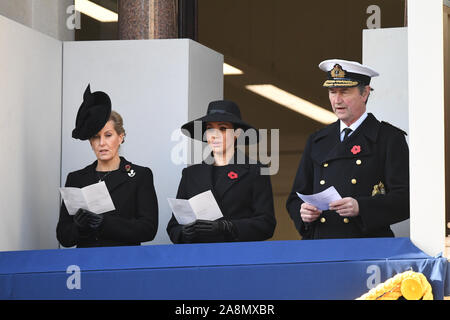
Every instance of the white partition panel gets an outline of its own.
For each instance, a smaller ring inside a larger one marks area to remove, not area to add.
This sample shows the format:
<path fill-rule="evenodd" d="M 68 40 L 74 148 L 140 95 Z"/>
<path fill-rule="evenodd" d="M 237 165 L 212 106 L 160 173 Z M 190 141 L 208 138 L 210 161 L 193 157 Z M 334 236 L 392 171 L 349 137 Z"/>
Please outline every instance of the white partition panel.
<path fill-rule="evenodd" d="M 49 248 L 57 248 L 56 229 L 59 201 L 61 134 L 61 89 L 62 67 L 62 43 L 56 40 L 6 18 L 0 16 L 0 113 L 0 144 L 3 155 L 0 159 L 1 174 L 0 193 L 0 250 L 25 250 Z"/>
<path fill-rule="evenodd" d="M 371 85 L 374 89 L 369 99 L 368 107 L 368 111 L 373 113 L 381 119 L 387 121 L 408 133 L 409 124 L 408 117 L 408 37 L 407 28 L 386 28 L 384 29 L 370 29 L 363 31 L 363 63 L 372 67 L 381 74 L 380 76 L 372 78 Z"/>
<path fill-rule="evenodd" d="M 77 111 L 82 101 L 82 95 L 89 82 L 93 91 L 106 91 L 112 100 L 112 108 L 123 116 L 126 133 L 126 141 L 121 147 L 121 154 L 128 160 L 136 164 L 150 167 L 154 174 L 154 179 L 159 205 L 159 227 L 156 239 L 148 244 L 170 243 L 166 230 L 167 223 L 171 215 L 166 197 L 175 197 L 181 176 L 181 170 L 187 165 L 173 158 L 173 150 L 187 143 L 177 133 L 182 124 L 190 120 L 189 115 L 199 115 L 205 112 L 210 100 L 221 99 L 223 95 L 223 75 L 222 70 L 223 56 L 199 44 L 187 39 L 165 40 L 94 41 L 80 42 L 65 42 L 63 48 L 63 59 L 64 65 L 63 86 L 62 159 L 61 185 L 63 185 L 69 172 L 82 168 L 95 160 L 95 156 L 90 147 L 89 142 L 71 139 L 71 134 L 75 121 Z"/>
<path fill-rule="evenodd" d="M 372 78 L 371 85 L 374 89 L 369 98 L 367 107 L 368 111 L 373 113 L 378 119 L 386 121 L 400 128 L 409 134 L 408 101 L 408 39 L 407 28 L 387 28 L 385 29 L 372 29 L 363 31 L 363 64 L 370 66 L 380 73 L 380 76 Z M 391 226 L 394 232 L 397 237 L 409 237 L 410 232 L 410 219 Z M 409 135 L 405 137 L 409 141 Z"/>
<path fill-rule="evenodd" d="M 420 249 L 433 256 L 445 250 L 445 165 L 444 96 L 444 65 L 443 22 L 443 4 L 441 0 L 430 0 L 426 1 L 408 1 L 408 30 L 409 97 L 410 158 L 411 214 L 411 239 Z"/>

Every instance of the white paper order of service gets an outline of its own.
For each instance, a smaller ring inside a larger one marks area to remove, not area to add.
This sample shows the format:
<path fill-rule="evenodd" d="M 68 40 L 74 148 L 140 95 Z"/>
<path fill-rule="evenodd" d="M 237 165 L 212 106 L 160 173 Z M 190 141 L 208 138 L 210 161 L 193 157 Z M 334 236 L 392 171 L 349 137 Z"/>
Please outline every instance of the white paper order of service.
<path fill-rule="evenodd" d="M 193 197 L 188 200 L 184 199 L 180 199 L 168 198 L 168 202 L 177 221 L 181 225 L 188 224 L 197 220 L 208 220 L 212 221 L 224 217 L 210 189 Z"/>
<path fill-rule="evenodd" d="M 302 199 L 305 202 L 310 204 L 314 206 L 318 209 L 323 211 L 325 210 L 329 210 L 329 204 L 334 201 L 342 199 L 342 198 L 333 185 L 322 192 L 310 195 L 304 195 L 297 192 L 298 197 Z"/>
<path fill-rule="evenodd" d="M 87 186 L 83 188 L 67 187 L 59 188 L 62 197 L 69 214 L 70 215 L 75 215 L 80 208 L 99 214 L 110 211 L 115 210 L 115 207 L 113 203 L 108 190 L 104 181 Z"/>

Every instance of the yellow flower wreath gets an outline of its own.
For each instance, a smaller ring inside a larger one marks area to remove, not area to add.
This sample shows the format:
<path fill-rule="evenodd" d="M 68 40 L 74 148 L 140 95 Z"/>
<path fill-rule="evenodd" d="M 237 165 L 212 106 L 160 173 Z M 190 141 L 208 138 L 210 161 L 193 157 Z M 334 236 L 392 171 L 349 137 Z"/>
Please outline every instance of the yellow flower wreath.
<path fill-rule="evenodd" d="M 402 296 L 408 300 L 418 300 L 422 298 L 424 300 L 433 300 L 432 288 L 425 276 L 421 273 L 410 271 L 405 271 L 405 272 L 398 274 L 384 282 L 378 285 L 365 294 L 355 300 L 396 300 Z"/>

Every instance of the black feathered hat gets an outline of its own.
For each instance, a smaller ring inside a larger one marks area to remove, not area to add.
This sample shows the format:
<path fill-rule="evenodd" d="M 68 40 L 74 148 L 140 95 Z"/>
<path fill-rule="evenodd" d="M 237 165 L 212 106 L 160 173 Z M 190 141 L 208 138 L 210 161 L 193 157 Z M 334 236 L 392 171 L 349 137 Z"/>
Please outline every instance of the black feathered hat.
<path fill-rule="evenodd" d="M 89 139 L 101 130 L 107 122 L 111 113 L 111 101 L 108 95 L 101 91 L 97 91 L 91 94 L 90 83 L 86 89 L 83 96 L 83 102 L 80 107 L 77 114 L 75 127 L 72 132 L 72 137 L 76 139 L 85 140 Z"/>

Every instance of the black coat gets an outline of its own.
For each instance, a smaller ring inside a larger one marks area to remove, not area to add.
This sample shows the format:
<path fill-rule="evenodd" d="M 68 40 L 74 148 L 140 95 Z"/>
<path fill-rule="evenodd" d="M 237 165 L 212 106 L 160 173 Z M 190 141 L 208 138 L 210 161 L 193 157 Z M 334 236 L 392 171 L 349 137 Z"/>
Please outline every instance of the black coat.
<path fill-rule="evenodd" d="M 119 170 L 111 172 L 104 180 L 116 209 L 103 214 L 103 223 L 98 231 L 85 234 L 79 232 L 73 221 L 73 216 L 69 216 L 63 201 L 61 207 L 59 221 L 57 227 L 57 239 L 63 246 L 68 247 L 74 246 L 81 247 L 108 246 L 138 245 L 142 242 L 153 240 L 156 234 L 158 226 L 158 204 L 153 182 L 153 175 L 151 169 L 133 164 L 121 157 Z M 99 182 L 96 172 L 97 160 L 94 163 L 80 170 L 68 174 L 65 186 L 81 188 Z M 134 170 L 134 177 L 131 171 Z"/>
<path fill-rule="evenodd" d="M 287 201 L 287 209 L 297 229 L 304 239 L 334 238 L 377 237 L 393 237 L 390 225 L 409 218 L 409 153 L 404 132 L 397 128 L 385 122 L 379 122 L 370 112 L 367 117 L 359 127 L 344 142 L 340 142 L 340 124 L 339 120 L 311 135 L 308 140 L 298 169 L 292 189 Z M 359 216 L 345 219 L 334 211 L 324 211 L 319 219 L 311 223 L 303 223 L 300 214 L 300 208 L 303 201 L 297 197 L 296 191 L 302 194 L 312 194 L 322 191 L 333 185 L 342 197 L 354 197 L 359 203 Z M 384 192 L 376 192 L 376 186 L 381 182 L 384 186 Z"/>
<path fill-rule="evenodd" d="M 252 241 L 265 240 L 272 237 L 276 224 L 274 209 L 272 189 L 269 175 L 260 175 L 261 164 L 229 164 L 227 170 L 237 173 L 237 179 L 232 179 L 226 176 L 219 180 L 215 189 L 213 186 L 213 166 L 203 163 L 184 168 L 182 172 L 182 176 L 177 193 L 177 199 L 188 199 L 200 193 L 211 190 L 220 208 L 225 219 L 230 220 L 235 227 L 237 238 L 233 241 Z M 181 243 L 181 227 L 173 215 L 166 228 L 172 242 L 177 243 Z M 212 238 L 204 239 L 198 239 L 199 242 L 219 242 L 230 241 L 220 234 L 218 234 Z"/>

